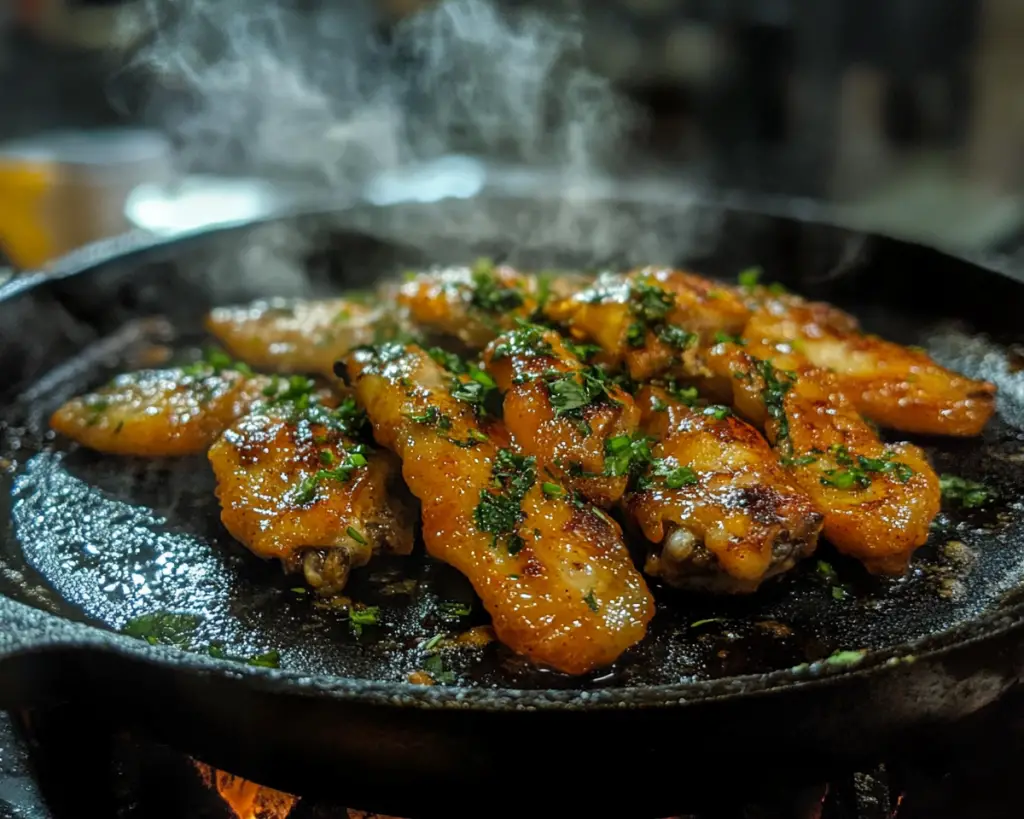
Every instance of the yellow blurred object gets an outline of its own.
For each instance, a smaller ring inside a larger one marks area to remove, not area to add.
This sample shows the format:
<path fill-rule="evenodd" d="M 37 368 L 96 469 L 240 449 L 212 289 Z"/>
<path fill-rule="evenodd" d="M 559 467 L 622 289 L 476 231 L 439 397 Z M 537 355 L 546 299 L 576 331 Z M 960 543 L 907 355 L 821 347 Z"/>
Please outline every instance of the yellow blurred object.
<path fill-rule="evenodd" d="M 130 230 L 132 226 L 124 210 L 131 192 L 143 183 L 164 183 L 171 177 L 170 148 L 163 136 L 151 132 L 127 129 L 106 131 L 54 132 L 0 146 L 0 248 L 14 266 L 21 269 L 35 269 L 89 242 Z"/>
<path fill-rule="evenodd" d="M 40 267 L 59 253 L 55 239 L 47 225 L 45 210 L 46 194 L 54 186 L 55 174 L 51 168 L 8 160 L 0 159 L 0 247 L 15 266 L 22 269 L 31 269 Z"/>

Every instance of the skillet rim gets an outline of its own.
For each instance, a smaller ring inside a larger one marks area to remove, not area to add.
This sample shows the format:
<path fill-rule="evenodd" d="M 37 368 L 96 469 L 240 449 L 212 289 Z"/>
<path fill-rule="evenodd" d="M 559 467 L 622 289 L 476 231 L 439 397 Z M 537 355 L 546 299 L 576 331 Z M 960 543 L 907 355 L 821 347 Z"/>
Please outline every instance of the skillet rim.
<path fill-rule="evenodd" d="M 1024 631 L 1024 599 L 942 631 L 884 649 L 866 652 L 855 662 L 833 663 L 823 660 L 765 673 L 652 685 L 622 685 L 589 689 L 569 688 L 523 689 L 499 687 L 424 686 L 402 681 L 391 682 L 249 666 L 165 646 L 153 646 L 117 632 L 65 618 L 0 594 L 0 623 L 14 610 L 15 618 L 38 621 L 27 636 L 15 636 L 0 644 L 0 666 L 28 655 L 71 651 L 112 655 L 150 666 L 243 681 L 264 692 L 309 696 L 320 695 L 349 702 L 431 710 L 451 708 L 478 711 L 586 711 L 643 708 L 682 708 L 754 694 L 767 695 L 798 689 L 816 689 L 845 680 L 897 671 L 904 664 L 935 660 L 952 650 Z M 51 262 L 44 270 L 26 271 L 0 286 L 0 304 L 66 279 L 88 274 L 109 264 L 129 262 L 150 253 L 290 219 L 328 217 L 348 211 L 387 211 L 397 207 L 329 198 L 286 204 L 259 216 L 163 234 L 137 230 L 93 242 Z M 854 236 L 890 241 L 936 254 L 1009 279 L 1024 288 L 1024 282 L 999 263 L 1002 259 L 954 253 L 882 232 L 868 232 L 799 208 L 781 206 L 782 200 L 727 197 L 698 199 L 701 207 L 768 217 L 811 226 L 835 228 Z M 529 203 L 538 197 L 491 196 L 496 201 Z M 438 203 L 397 203 L 398 207 L 426 208 Z M 557 202 L 557 195 L 539 198 Z"/>

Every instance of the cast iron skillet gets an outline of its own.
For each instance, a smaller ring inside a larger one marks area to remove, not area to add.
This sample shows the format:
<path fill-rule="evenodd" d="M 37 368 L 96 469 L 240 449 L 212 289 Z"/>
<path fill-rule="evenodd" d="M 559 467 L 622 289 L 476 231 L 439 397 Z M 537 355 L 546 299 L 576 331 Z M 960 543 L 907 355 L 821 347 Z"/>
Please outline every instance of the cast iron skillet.
<path fill-rule="evenodd" d="M 1024 287 L 1008 277 L 919 246 L 795 219 L 692 204 L 575 206 L 505 199 L 299 213 L 166 241 L 134 237 L 99 244 L 0 291 L 1 457 L 5 458 L 0 517 L 0 704 L 8 707 L 74 700 L 116 726 L 138 727 L 221 768 L 287 791 L 340 797 L 347 803 L 400 815 L 510 815 L 544 791 L 547 810 L 604 811 L 625 799 L 636 815 L 676 813 L 710 791 L 820 775 L 829 766 L 925 749 L 935 729 L 991 703 L 1018 680 L 1023 664 L 1024 529 L 1019 494 L 1024 485 L 1024 392 L 1017 325 Z M 405 675 L 423 664 L 423 643 L 436 633 L 454 633 L 484 621 L 478 609 L 452 623 L 441 618 L 442 602 L 474 602 L 462 578 L 422 557 L 363 573 L 351 596 L 382 608 L 381 625 L 356 634 L 336 611 L 320 609 L 274 566 L 252 558 L 222 530 L 205 458 L 153 461 L 94 456 L 46 434 L 46 417 L 62 400 L 144 360 L 144 352 L 162 344 L 186 351 L 203 341 L 199 321 L 209 306 L 271 295 L 315 294 L 363 286 L 417 264 L 471 260 L 482 253 L 533 267 L 687 263 L 702 272 L 730 276 L 750 264 L 762 264 L 766 278 L 849 308 L 872 330 L 929 348 L 940 360 L 1000 385 L 1000 415 L 979 440 L 923 440 L 938 470 L 983 481 L 1000 495 L 997 504 L 970 512 L 947 508 L 904 581 L 875 581 L 823 544 L 816 558 L 748 600 L 703 599 L 656 588 L 660 608 L 647 640 L 606 672 L 579 680 L 531 669 L 496 645 L 443 658 L 456 681 L 435 688 L 409 685 Z M 188 652 L 116 633 L 132 618 L 156 610 L 203 615 Z M 275 648 L 282 657 L 279 671 L 208 655 L 211 642 L 238 658 Z M 867 651 L 858 662 L 827 661 L 836 652 Z"/>

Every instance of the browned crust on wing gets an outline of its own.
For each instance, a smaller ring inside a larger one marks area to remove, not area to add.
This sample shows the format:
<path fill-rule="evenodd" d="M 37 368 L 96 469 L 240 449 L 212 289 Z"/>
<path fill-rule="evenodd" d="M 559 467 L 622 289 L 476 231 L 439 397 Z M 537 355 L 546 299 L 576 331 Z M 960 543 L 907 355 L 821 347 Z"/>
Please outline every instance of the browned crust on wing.
<path fill-rule="evenodd" d="M 345 298 L 314 301 L 302 300 L 259 301 L 248 305 L 215 308 L 206 318 L 206 327 L 231 354 L 257 369 L 279 373 L 304 373 L 333 378 L 333 364 L 353 347 L 373 341 L 375 321 L 381 316 L 379 311 Z"/>
<path fill-rule="evenodd" d="M 493 492 L 492 468 L 498 455 L 499 426 L 482 426 L 470 406 L 451 397 L 447 389 L 451 378 L 418 347 L 389 345 L 375 352 L 356 352 L 346 361 L 358 400 L 366 407 L 377 441 L 395 452 L 402 459 L 402 472 L 409 489 L 422 503 L 424 540 L 429 554 L 452 565 L 469 579 L 492 618 L 497 637 L 516 652 L 567 673 L 582 674 L 613 662 L 622 652 L 642 639 L 654 610 L 652 598 L 630 558 L 616 523 L 591 511 L 587 505 L 574 503 L 567 492 L 555 497 L 545 494 L 538 479 L 524 496 L 516 532 L 522 546 L 515 554 L 493 535 L 478 528 L 475 512 L 483 493 Z M 446 417 L 443 428 L 419 421 L 432 412 Z M 491 429 L 496 439 L 477 440 Z"/>
<path fill-rule="evenodd" d="M 642 430 L 654 439 L 652 456 L 672 466 L 691 469 L 695 482 L 673 489 L 655 477 L 650 487 L 627 495 L 626 507 L 649 541 L 656 544 L 646 568 L 672 585 L 742 593 L 754 592 L 764 580 L 793 568 L 796 562 L 814 551 L 823 518 L 809 497 L 779 465 L 777 455 L 754 428 L 732 415 L 720 419 L 677 401 L 666 391 L 654 386 L 644 386 L 635 398 L 643 411 Z"/>
<path fill-rule="evenodd" d="M 959 436 L 979 435 L 995 410 L 996 387 L 992 383 L 969 379 L 939 365 L 923 351 L 908 348 L 862 332 L 853 318 L 831 306 L 789 296 L 784 299 L 767 299 L 753 315 L 744 332 L 756 356 L 769 357 L 779 349 L 803 359 L 806 364 L 832 371 L 846 395 L 863 415 L 884 426 L 914 433 Z"/>
<path fill-rule="evenodd" d="M 324 475 L 312 485 L 310 481 L 327 469 L 341 465 L 357 450 L 353 441 L 336 429 L 303 421 L 295 422 L 265 410 L 244 417 L 229 428 L 210 449 L 208 457 L 217 480 L 216 494 L 222 506 L 221 520 L 231 535 L 260 557 L 280 559 L 289 572 L 305 567 L 307 577 L 323 594 L 341 591 L 350 570 L 364 565 L 382 548 L 401 555 L 410 553 L 414 543 L 411 517 L 392 493 L 397 466 L 388 452 L 371 451 L 366 454 L 366 463 L 351 470 L 349 478 Z M 311 555 L 310 550 L 320 550 L 320 555 Z"/>
<path fill-rule="evenodd" d="M 262 391 L 270 383 L 268 378 L 247 376 L 233 370 L 205 375 L 190 375 L 180 368 L 164 370 L 147 370 L 120 375 L 109 384 L 93 392 L 72 399 L 57 410 L 50 419 L 51 427 L 59 433 L 90 449 L 110 454 L 156 457 L 203 453 L 225 428 L 263 398 Z"/>
<path fill-rule="evenodd" d="M 789 381 L 784 371 L 791 364 L 795 380 L 777 404 L 784 415 L 770 413 L 770 401 L 766 401 L 765 366 L 735 345 L 723 344 L 712 349 L 709 359 L 713 368 L 733 385 L 735 405 L 754 422 L 764 427 L 772 445 L 794 460 L 791 468 L 794 479 L 825 515 L 824 534 L 841 552 L 860 559 L 872 573 L 897 574 L 904 572 L 915 549 L 927 542 L 931 522 L 938 513 L 941 495 L 937 476 L 920 448 L 906 443 L 884 444 L 861 417 L 832 374 L 777 357 L 770 362 L 780 380 Z M 835 472 L 849 471 L 844 461 L 862 458 L 906 465 L 909 475 L 902 468 L 869 473 L 869 486 L 835 487 Z"/>
<path fill-rule="evenodd" d="M 605 446 L 607 439 L 623 435 L 632 436 L 638 426 L 639 412 L 629 394 L 614 385 L 607 385 L 606 392 L 586 406 L 566 414 L 559 414 L 552 405 L 550 390 L 542 376 L 553 373 L 572 375 L 579 384 L 584 377 L 585 366 L 564 345 L 562 337 L 555 331 L 529 327 L 499 336 L 485 349 L 484 362 L 503 394 L 503 421 L 522 452 L 535 456 L 542 471 L 551 478 L 580 493 L 591 502 L 607 507 L 616 502 L 625 491 L 628 475 L 606 475 Z M 533 343 L 523 343 L 529 336 Z"/>

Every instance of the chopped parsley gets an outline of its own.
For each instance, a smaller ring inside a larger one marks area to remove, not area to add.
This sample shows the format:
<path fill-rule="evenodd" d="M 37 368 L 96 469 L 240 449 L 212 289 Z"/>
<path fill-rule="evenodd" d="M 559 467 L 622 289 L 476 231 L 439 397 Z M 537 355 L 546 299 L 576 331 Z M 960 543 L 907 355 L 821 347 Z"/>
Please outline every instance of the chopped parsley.
<path fill-rule="evenodd" d="M 610 392 L 614 385 L 604 371 L 596 367 L 587 367 L 575 372 L 555 372 L 544 376 L 553 409 L 556 417 L 571 414 L 575 417 L 579 417 L 579 411 L 602 398 L 607 398 L 617 402 Z"/>
<path fill-rule="evenodd" d="M 496 383 L 489 374 L 471 364 L 468 370 L 468 380 L 463 380 L 458 377 L 454 379 L 450 390 L 452 397 L 478 407 L 483 405 L 491 392 L 496 389 Z"/>
<path fill-rule="evenodd" d="M 368 606 L 357 608 L 349 606 L 348 617 L 352 632 L 358 636 L 362 634 L 362 631 L 365 626 L 374 626 L 379 625 L 379 617 L 380 611 L 378 606 Z"/>
<path fill-rule="evenodd" d="M 367 545 L 368 542 L 359 530 L 354 527 L 348 526 L 346 531 L 349 536 L 358 543 L 362 545 Z"/>
<path fill-rule="evenodd" d="M 423 663 L 423 669 L 437 684 L 450 684 L 454 682 L 456 678 L 454 672 L 445 669 L 441 655 L 437 653 L 432 653 L 427 656 Z"/>
<path fill-rule="evenodd" d="M 164 611 L 141 615 L 127 622 L 121 631 L 125 635 L 144 640 L 151 645 L 169 645 L 185 650 L 190 648 L 196 631 L 203 620 L 197 615 L 168 612 Z"/>
<path fill-rule="evenodd" d="M 969 509 L 981 507 L 985 505 L 996 497 L 996 493 L 985 485 L 977 482 L 949 474 L 942 474 L 940 478 L 940 487 L 944 498 L 964 508 Z"/>
<path fill-rule="evenodd" d="M 621 477 L 644 468 L 651 461 L 652 457 L 649 445 L 651 439 L 642 435 L 633 436 L 625 434 L 606 439 L 605 444 L 604 475 L 612 477 Z"/>
<path fill-rule="evenodd" d="M 773 367 L 771 361 L 757 359 L 755 365 L 764 382 L 764 386 L 761 391 L 761 397 L 769 417 L 776 422 L 776 446 L 782 449 L 784 455 L 792 455 L 792 443 L 789 436 L 789 424 L 785 409 L 785 397 L 797 380 L 796 374 Z"/>
<path fill-rule="evenodd" d="M 591 590 L 584 596 L 583 600 L 591 611 L 596 612 L 600 610 L 600 606 L 595 597 L 593 590 Z"/>
<path fill-rule="evenodd" d="M 563 496 L 566 492 L 562 487 L 555 483 L 549 482 L 543 482 L 542 487 L 543 493 L 548 497 L 555 498 Z"/>
<path fill-rule="evenodd" d="M 829 451 L 840 468 L 826 470 L 825 474 L 819 481 L 824 485 L 844 490 L 856 487 L 863 488 L 871 485 L 873 474 L 891 474 L 898 482 L 905 483 L 914 475 L 913 471 L 907 464 L 894 460 L 894 453 L 887 451 L 879 458 L 868 458 L 864 456 L 852 456 L 844 445 L 831 445 Z"/>
<path fill-rule="evenodd" d="M 698 391 L 696 387 L 681 385 L 674 380 L 670 380 L 665 385 L 665 389 L 674 399 L 687 406 L 692 406 L 698 400 Z"/>
<path fill-rule="evenodd" d="M 703 415 L 708 416 L 720 421 L 728 417 L 732 414 L 729 407 L 722 405 L 709 405 L 702 410 Z"/>
<path fill-rule="evenodd" d="M 475 525 L 482 532 L 492 534 L 492 545 L 496 546 L 503 538 L 509 551 L 512 555 L 522 549 L 522 540 L 515 532 L 523 517 L 521 502 L 536 480 L 536 459 L 532 456 L 524 456 L 502 448 L 497 454 L 492 467 L 490 488 L 481 490 L 478 504 L 474 512 Z"/>
<path fill-rule="evenodd" d="M 466 372 L 466 366 L 462 359 L 457 354 L 449 352 L 439 347 L 432 347 L 425 351 L 437 364 L 455 374 Z"/>
<path fill-rule="evenodd" d="M 519 319 L 517 323 L 517 328 L 505 334 L 502 338 L 494 347 L 492 354 L 492 360 L 496 361 L 514 355 L 532 357 L 541 357 L 553 355 L 553 349 L 549 341 L 545 337 L 550 331 L 545 327 Z"/>
<path fill-rule="evenodd" d="M 333 480 L 343 484 L 350 480 L 354 472 L 368 463 L 367 458 L 368 451 L 365 446 L 358 444 L 350 448 L 346 454 L 344 461 L 336 467 L 320 469 L 314 473 L 305 477 L 295 489 L 290 500 L 295 504 L 300 506 L 310 503 L 316 497 L 317 489 L 322 482 Z M 333 453 L 322 451 L 319 458 L 323 464 L 325 454 L 329 454 L 333 463 L 334 457 Z"/>
<path fill-rule="evenodd" d="M 436 609 L 438 614 L 441 618 L 449 621 L 456 620 L 469 616 L 472 610 L 472 604 L 455 601 L 446 601 L 439 603 Z"/>
<path fill-rule="evenodd" d="M 740 272 L 738 276 L 738 281 L 741 286 L 747 289 L 752 289 L 757 286 L 763 274 L 763 269 L 758 266 L 753 266 Z"/>
<path fill-rule="evenodd" d="M 219 374 L 224 371 L 231 370 L 249 376 L 253 375 L 253 371 L 246 363 L 233 359 L 228 353 L 212 348 L 206 348 L 201 359 L 183 367 L 182 371 L 184 375 L 195 378 L 203 378 L 213 374 Z"/>
<path fill-rule="evenodd" d="M 646 339 L 646 326 L 641 322 L 632 322 L 627 329 L 626 341 L 629 346 L 635 348 L 643 347 Z"/>
<path fill-rule="evenodd" d="M 630 301 L 632 313 L 647 324 L 651 324 L 663 321 L 674 306 L 675 302 L 674 297 L 670 293 L 655 285 L 648 282 L 633 282 L 630 288 Z"/>
<path fill-rule="evenodd" d="M 697 335 L 686 331 L 676 326 L 670 325 L 666 325 L 659 328 L 657 335 L 660 340 L 672 347 L 679 350 L 684 350 L 696 343 L 698 339 Z"/>
<path fill-rule="evenodd" d="M 567 339 L 563 343 L 570 352 L 584 363 L 588 362 L 601 351 L 601 346 L 587 343 L 577 343 Z"/>
<path fill-rule="evenodd" d="M 691 467 L 676 465 L 666 459 L 653 459 L 650 463 L 648 470 L 637 479 L 636 484 L 637 491 L 646 491 L 656 484 L 660 478 L 666 488 L 671 489 L 678 489 L 691 485 L 697 484 L 699 480 L 696 472 Z"/>
<path fill-rule="evenodd" d="M 723 331 L 717 331 L 714 336 L 713 339 L 716 344 L 723 343 L 729 343 L 741 346 L 745 346 L 745 340 L 738 336 L 731 335 Z"/>
<path fill-rule="evenodd" d="M 470 301 L 471 305 L 487 313 L 494 314 L 504 313 L 515 309 L 523 305 L 525 300 L 522 292 L 501 282 L 495 273 L 493 264 L 490 260 L 480 259 L 474 265 L 471 272 L 472 280 L 472 295 Z"/>
<path fill-rule="evenodd" d="M 451 429 L 452 423 L 452 419 L 447 415 L 442 412 L 435 406 L 431 404 L 423 413 L 417 414 L 410 413 L 405 415 L 409 420 L 426 426 L 435 427 L 441 431 L 447 431 Z"/>
<path fill-rule="evenodd" d="M 652 399 L 652 407 L 653 411 L 658 412 L 665 412 L 668 408 L 668 404 L 663 401 L 659 396 L 655 395 Z"/>

